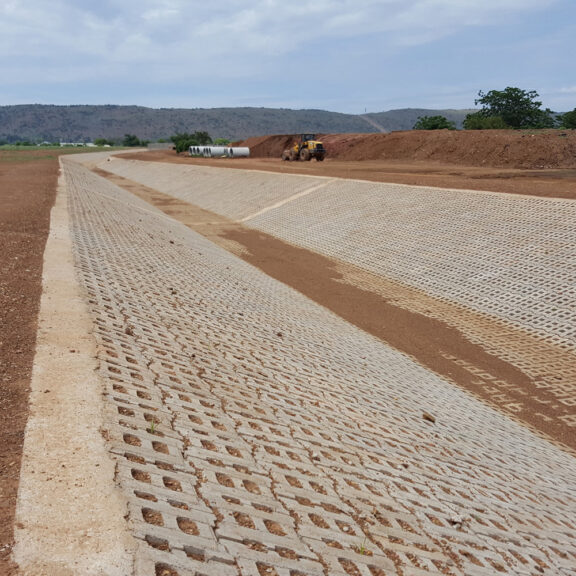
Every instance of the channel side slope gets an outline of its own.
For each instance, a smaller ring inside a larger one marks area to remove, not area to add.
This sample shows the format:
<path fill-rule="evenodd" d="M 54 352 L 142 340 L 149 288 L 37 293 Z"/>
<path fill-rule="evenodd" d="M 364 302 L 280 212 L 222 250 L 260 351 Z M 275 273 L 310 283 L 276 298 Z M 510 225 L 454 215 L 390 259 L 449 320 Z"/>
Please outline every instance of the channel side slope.
<path fill-rule="evenodd" d="M 117 479 L 129 502 L 129 521 L 134 535 L 146 545 L 136 560 L 139 575 L 243 574 L 316 575 L 531 574 L 545 572 L 568 576 L 575 566 L 576 459 L 480 402 L 410 359 L 227 252 L 71 159 L 64 161 L 77 270 L 85 287 L 98 347 L 99 376 L 106 387 L 108 446 L 117 459 Z"/>
<path fill-rule="evenodd" d="M 323 177 L 312 179 L 305 176 L 282 175 L 258 171 L 216 169 L 209 167 L 174 165 L 170 170 L 170 165 L 130 160 L 124 160 L 120 157 L 112 156 L 98 162 L 97 166 L 107 171 L 137 182 L 145 183 L 149 187 L 194 204 L 204 209 L 226 217 L 232 220 L 241 220 L 261 211 L 298 196 L 314 186 L 314 181 L 324 181 Z"/>
<path fill-rule="evenodd" d="M 471 342 L 504 361 L 526 376 L 527 388 L 519 389 L 518 384 L 477 364 L 464 363 L 465 369 L 474 375 L 479 394 L 513 416 L 529 413 L 539 429 L 563 428 L 573 433 L 576 428 L 576 232 L 576 202 L 569 200 L 334 179 L 116 159 L 101 164 L 106 170 L 233 220 L 294 245 L 325 256 L 339 264 L 343 281 L 377 294 L 396 305 L 450 325 Z M 450 362 L 453 355 L 443 354 Z"/>
<path fill-rule="evenodd" d="M 576 202 L 497 193 L 432 188 L 227 169 L 114 159 L 102 167 L 109 171 L 265 232 L 292 243 L 410 285 L 435 296 L 508 321 L 572 350 L 576 350 L 576 230 Z"/>

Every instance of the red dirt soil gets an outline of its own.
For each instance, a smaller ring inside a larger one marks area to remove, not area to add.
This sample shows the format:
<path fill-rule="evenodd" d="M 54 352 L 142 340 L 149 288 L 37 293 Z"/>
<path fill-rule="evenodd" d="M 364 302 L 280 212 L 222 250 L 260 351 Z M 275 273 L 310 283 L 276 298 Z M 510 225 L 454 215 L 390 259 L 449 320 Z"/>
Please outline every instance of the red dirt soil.
<path fill-rule="evenodd" d="M 25 427 L 28 415 L 28 395 L 36 342 L 37 318 L 41 293 L 43 254 L 49 229 L 50 210 L 55 200 L 58 168 L 58 151 L 32 150 L 18 152 L 0 151 L 0 282 L 0 412 L 2 416 L 0 431 L 0 574 L 9 575 L 18 573 L 10 558 L 13 541 L 13 524 Z"/>
<path fill-rule="evenodd" d="M 546 169 L 557 168 L 576 169 L 576 130 L 524 131 L 420 131 L 394 132 L 387 134 L 338 134 L 318 135 L 318 139 L 322 140 L 331 159 L 353 161 L 379 160 L 412 161 L 430 161 L 453 165 L 501 168 Z M 250 147 L 252 158 L 280 158 L 283 149 L 295 140 L 295 136 L 268 136 L 246 140 L 239 145 Z"/>

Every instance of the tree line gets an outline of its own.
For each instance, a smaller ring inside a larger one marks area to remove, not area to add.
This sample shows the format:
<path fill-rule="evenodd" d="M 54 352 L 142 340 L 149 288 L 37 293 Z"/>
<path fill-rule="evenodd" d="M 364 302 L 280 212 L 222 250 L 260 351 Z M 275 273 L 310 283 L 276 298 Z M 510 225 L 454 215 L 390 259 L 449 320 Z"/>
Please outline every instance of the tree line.
<path fill-rule="evenodd" d="M 217 138 L 213 139 L 207 131 L 197 131 L 193 133 L 177 133 L 166 139 L 160 139 L 156 141 L 159 143 L 172 143 L 175 150 L 179 153 L 188 150 L 190 146 L 218 145 L 225 146 L 230 144 L 230 140 L 225 138 Z M 122 140 L 117 140 L 102 138 L 95 138 L 92 144 L 101 147 L 145 147 L 152 141 L 141 139 L 136 134 L 125 134 Z M 17 146 L 60 146 L 60 142 L 44 142 L 40 144 L 29 140 L 20 140 L 11 142 L 0 140 L 0 146 L 8 145 Z M 80 145 L 80 143 L 73 145 Z"/>
<path fill-rule="evenodd" d="M 475 101 L 476 106 L 481 105 L 481 109 L 467 115 L 463 123 L 463 129 L 468 130 L 507 129 L 534 129 L 557 128 L 576 129 L 576 107 L 573 111 L 562 114 L 556 114 L 548 108 L 542 110 L 542 102 L 538 100 L 539 96 L 536 91 L 528 91 L 515 87 L 508 87 L 503 90 L 492 90 L 486 93 L 480 90 Z M 443 116 L 420 116 L 412 129 L 419 130 L 436 130 L 441 129 L 456 130 L 455 124 Z"/>
<path fill-rule="evenodd" d="M 177 133 L 171 136 L 169 140 L 163 139 L 158 140 L 159 143 L 171 142 L 177 153 L 188 150 L 190 146 L 207 145 L 215 144 L 218 145 L 225 145 L 229 143 L 229 139 L 217 138 L 213 140 L 209 133 L 205 131 L 197 131 L 193 133 Z M 121 145 L 125 147 L 143 147 L 148 145 L 150 141 L 139 139 L 135 134 L 125 134 L 123 139 Z M 99 146 L 114 145 L 114 142 L 104 139 L 95 139 L 93 143 Z"/>

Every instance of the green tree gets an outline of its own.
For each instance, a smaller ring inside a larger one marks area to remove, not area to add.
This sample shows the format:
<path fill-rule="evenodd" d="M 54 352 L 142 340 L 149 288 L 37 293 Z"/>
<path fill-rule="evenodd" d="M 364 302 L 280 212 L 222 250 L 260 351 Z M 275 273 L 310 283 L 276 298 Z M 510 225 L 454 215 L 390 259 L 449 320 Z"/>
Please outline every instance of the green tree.
<path fill-rule="evenodd" d="M 212 144 L 212 139 L 207 131 L 197 131 L 194 133 L 194 137 L 197 141 L 197 144 L 202 145 L 208 145 Z"/>
<path fill-rule="evenodd" d="M 485 116 L 480 112 L 477 112 L 468 114 L 463 122 L 463 128 L 466 130 L 477 130 L 500 129 L 505 129 L 509 128 L 500 116 Z"/>
<path fill-rule="evenodd" d="M 413 128 L 415 130 L 439 130 L 443 129 L 454 130 L 456 129 L 455 123 L 450 121 L 446 117 L 439 115 L 434 116 L 427 116 L 419 117 Z"/>
<path fill-rule="evenodd" d="M 576 129 L 576 108 L 571 111 L 561 115 L 559 119 L 560 126 L 563 128 L 572 129 Z"/>
<path fill-rule="evenodd" d="M 103 138 L 98 138 L 94 139 L 94 144 L 97 146 L 113 146 L 114 142 L 110 140 Z"/>
<path fill-rule="evenodd" d="M 478 114 L 483 117 L 500 117 L 506 126 L 512 128 L 546 128 L 553 127 L 555 123 L 553 114 L 550 109 L 541 110 L 542 102 L 536 100 L 539 96 L 536 91 L 528 91 L 513 87 L 507 87 L 504 91 L 492 90 L 487 93 L 479 91 L 479 98 L 474 101 L 476 105 L 481 104 L 482 108 Z"/>
<path fill-rule="evenodd" d="M 174 143 L 176 151 L 179 154 L 189 149 L 190 146 L 203 145 L 208 145 L 212 143 L 212 140 L 208 132 L 200 132 L 198 131 L 192 134 L 186 133 L 178 133 L 170 137 L 170 140 Z"/>
<path fill-rule="evenodd" d="M 122 144 L 123 146 L 128 147 L 137 147 L 142 145 L 141 141 L 139 139 L 136 135 L 129 134 L 125 134 Z"/>
<path fill-rule="evenodd" d="M 184 151 L 186 151 L 189 147 L 193 145 L 197 145 L 198 143 L 192 134 L 184 133 L 178 133 L 174 135 L 169 139 L 174 143 L 174 145 L 177 153 L 179 154 Z"/>

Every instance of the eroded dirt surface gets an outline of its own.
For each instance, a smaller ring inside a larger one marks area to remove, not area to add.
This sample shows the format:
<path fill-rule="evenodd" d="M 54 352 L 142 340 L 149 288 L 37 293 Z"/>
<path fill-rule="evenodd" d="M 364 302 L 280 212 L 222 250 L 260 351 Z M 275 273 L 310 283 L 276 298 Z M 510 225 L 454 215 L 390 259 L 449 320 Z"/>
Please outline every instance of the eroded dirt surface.
<path fill-rule="evenodd" d="M 28 414 L 28 394 L 36 339 L 37 321 L 41 287 L 43 253 L 49 229 L 50 210 L 55 200 L 58 169 L 58 155 L 56 151 L 34 151 L 21 152 L 0 151 L 0 275 L 0 412 L 2 419 L 0 436 L 0 573 L 7 575 L 16 574 L 16 569 L 10 559 L 13 542 L 13 523 L 25 427 Z"/>

